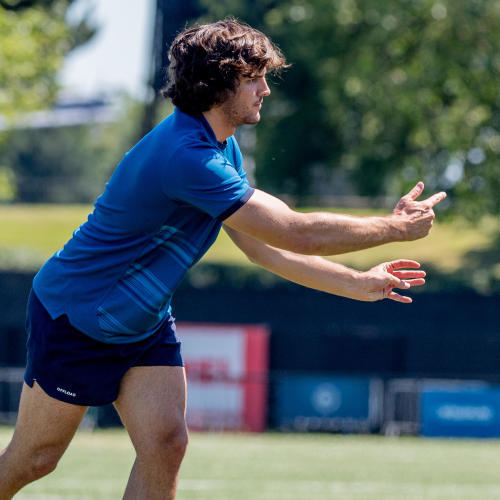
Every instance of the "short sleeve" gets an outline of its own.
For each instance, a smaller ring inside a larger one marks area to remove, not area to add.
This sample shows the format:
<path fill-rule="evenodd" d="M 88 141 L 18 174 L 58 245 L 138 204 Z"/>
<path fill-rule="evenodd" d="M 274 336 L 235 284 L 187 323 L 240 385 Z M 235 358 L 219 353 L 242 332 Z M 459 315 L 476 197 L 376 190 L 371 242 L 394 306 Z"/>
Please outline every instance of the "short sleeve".
<path fill-rule="evenodd" d="M 250 197 L 254 190 L 249 185 L 247 181 L 220 151 L 208 144 L 181 148 L 173 154 L 164 171 L 162 180 L 164 193 L 170 198 L 177 201 L 184 202 L 194 206 L 215 218 L 222 220 L 228 217 L 244 204 Z"/>

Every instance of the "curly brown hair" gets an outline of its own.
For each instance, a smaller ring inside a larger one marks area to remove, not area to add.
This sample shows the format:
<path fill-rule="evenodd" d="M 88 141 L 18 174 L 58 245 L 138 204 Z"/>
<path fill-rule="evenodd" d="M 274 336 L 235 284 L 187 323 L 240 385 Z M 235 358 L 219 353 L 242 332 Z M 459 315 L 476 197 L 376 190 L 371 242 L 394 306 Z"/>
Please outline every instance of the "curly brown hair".
<path fill-rule="evenodd" d="M 179 34 L 172 43 L 169 53 L 170 66 L 168 71 L 169 79 L 168 85 L 161 91 L 163 96 L 169 98 L 183 112 L 194 115 L 210 109 L 215 105 L 222 103 L 236 90 L 240 77 L 252 77 L 264 71 L 276 71 L 288 66 L 282 52 L 263 33 L 233 18 L 228 18 L 211 24 L 199 25 L 187 29 Z"/>

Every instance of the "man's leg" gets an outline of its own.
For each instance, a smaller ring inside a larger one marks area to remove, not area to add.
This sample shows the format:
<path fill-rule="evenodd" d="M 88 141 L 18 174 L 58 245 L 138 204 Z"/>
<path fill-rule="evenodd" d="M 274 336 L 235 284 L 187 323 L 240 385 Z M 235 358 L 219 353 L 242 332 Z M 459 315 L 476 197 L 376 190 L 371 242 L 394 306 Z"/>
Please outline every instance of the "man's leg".
<path fill-rule="evenodd" d="M 8 500 L 25 485 L 53 471 L 76 431 L 88 407 L 79 406 L 61 402 L 47 395 L 35 382 L 32 388 L 24 384 L 22 392 L 17 422 L 13 437 L 9 445 L 0 456 L 0 500 Z"/>
<path fill-rule="evenodd" d="M 125 499 L 170 500 L 175 498 L 178 473 L 187 445 L 188 438 L 185 420 L 186 398 L 186 385 L 184 368 L 175 366 L 138 366 L 130 369 L 122 380 L 119 396 L 115 402 L 115 406 L 130 436 L 136 451 L 136 458 L 124 496 Z"/>

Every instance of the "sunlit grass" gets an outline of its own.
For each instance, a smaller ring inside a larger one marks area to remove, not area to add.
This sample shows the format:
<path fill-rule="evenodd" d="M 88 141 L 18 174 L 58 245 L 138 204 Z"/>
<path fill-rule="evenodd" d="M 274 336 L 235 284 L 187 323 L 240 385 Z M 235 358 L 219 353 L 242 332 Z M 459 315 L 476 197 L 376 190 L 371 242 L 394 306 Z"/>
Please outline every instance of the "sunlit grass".
<path fill-rule="evenodd" d="M 436 222 L 429 236 L 423 239 L 410 242 L 388 244 L 374 248 L 331 257 L 333 260 L 360 270 L 365 270 L 381 262 L 401 258 L 417 260 L 424 266 L 431 265 L 445 273 L 452 273 L 462 268 L 468 252 L 483 250 L 490 247 L 499 231 L 498 224 L 491 218 L 486 217 L 479 223 L 474 225 L 462 220 L 446 223 Z M 205 255 L 205 261 L 233 264 L 239 264 L 247 262 L 244 255 L 231 241 L 225 232 L 221 233 L 216 243 Z M 366 210 L 360 211 L 350 210 L 349 213 L 355 215 L 366 214 Z M 345 214 L 345 209 L 340 210 Z"/>
<path fill-rule="evenodd" d="M 193 433 L 188 451 L 181 472 L 178 500 L 325 500 L 333 499 L 352 500 L 420 500 L 424 499 L 457 500 L 474 499 L 491 500 L 500 498 L 500 477 L 498 473 L 497 458 L 500 452 L 500 440 L 434 440 L 419 438 L 387 438 L 380 436 L 355 436 L 324 434 L 291 434 L 267 433 L 262 435 Z M 20 500 L 41 499 L 106 499 L 120 499 L 134 458 L 133 449 L 124 431 L 118 429 L 92 432 L 79 432 L 54 473 L 24 489 L 16 498 Z M 7 443 L 11 432 L 11 428 L 0 428 L 0 449 Z"/>
<path fill-rule="evenodd" d="M 38 267 L 70 238 L 73 230 L 86 220 L 88 214 L 92 207 L 85 205 L 2 205 L 0 209 L 0 268 L 21 268 L 33 270 Z M 475 225 L 462 220 L 445 223 L 437 222 L 427 238 L 407 243 L 394 243 L 371 249 L 332 257 L 336 261 L 363 270 L 381 262 L 398 258 L 410 258 L 421 262 L 423 266 L 430 265 L 446 273 L 452 273 L 462 268 L 468 252 L 487 249 L 492 243 L 499 232 L 498 223 L 493 217 L 485 217 Z M 203 262 L 244 265 L 251 265 L 242 253 L 230 240 L 223 230 L 215 244 L 203 258 Z M 377 212 L 362 210 L 349 210 L 349 213 L 357 215 Z M 346 212 L 345 208 L 338 211 Z"/>
<path fill-rule="evenodd" d="M 72 234 L 73 230 L 85 221 L 91 207 L 84 205 L 55 205 L 35 204 L 33 205 L 0 205 L 0 229 L 1 235 L 0 242 L 1 248 L 28 248 L 40 254 L 41 257 L 46 257 L 56 251 Z"/>
<path fill-rule="evenodd" d="M 0 268 L 5 269 L 18 269 L 35 270 L 70 238 L 74 229 L 86 220 L 90 207 L 85 205 L 53 205 L 36 204 L 32 205 L 0 205 Z"/>

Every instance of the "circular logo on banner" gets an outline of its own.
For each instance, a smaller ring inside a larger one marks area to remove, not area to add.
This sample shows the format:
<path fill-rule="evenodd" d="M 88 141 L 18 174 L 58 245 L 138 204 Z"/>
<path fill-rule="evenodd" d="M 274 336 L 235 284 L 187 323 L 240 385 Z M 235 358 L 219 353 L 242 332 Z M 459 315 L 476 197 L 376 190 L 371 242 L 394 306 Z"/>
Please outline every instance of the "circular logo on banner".
<path fill-rule="evenodd" d="M 332 414 L 340 408 L 342 401 L 341 393 L 333 383 L 324 383 L 316 387 L 311 397 L 311 401 L 314 408 L 319 414 L 325 415 Z"/>

